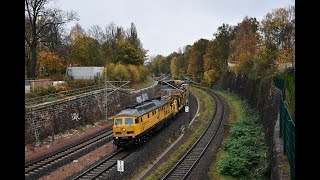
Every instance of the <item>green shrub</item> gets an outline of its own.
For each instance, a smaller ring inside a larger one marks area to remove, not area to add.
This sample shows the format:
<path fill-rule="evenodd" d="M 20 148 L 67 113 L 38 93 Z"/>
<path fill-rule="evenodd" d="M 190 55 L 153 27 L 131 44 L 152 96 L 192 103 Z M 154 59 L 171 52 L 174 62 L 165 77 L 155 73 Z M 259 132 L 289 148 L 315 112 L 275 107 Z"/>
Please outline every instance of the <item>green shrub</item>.
<path fill-rule="evenodd" d="M 149 74 L 149 69 L 148 71 L 147 67 L 143 66 L 138 66 L 138 69 L 140 73 L 140 81 L 143 82 L 144 82 Z"/>
<path fill-rule="evenodd" d="M 237 177 L 246 175 L 250 172 L 248 168 L 249 162 L 248 160 L 240 157 L 227 155 L 224 159 L 219 165 L 218 169 L 221 174 L 233 176 Z"/>
<path fill-rule="evenodd" d="M 268 166 L 268 162 L 266 158 L 267 149 L 264 132 L 261 126 L 258 121 L 258 116 L 253 113 L 253 111 L 248 108 L 248 105 L 243 102 L 244 106 L 242 106 L 244 114 L 238 123 L 231 125 L 230 133 L 231 135 L 230 139 L 223 142 L 223 148 L 226 152 L 226 156 L 222 159 L 218 165 L 218 169 L 219 173 L 223 175 L 236 177 L 238 179 L 264 179 L 267 171 Z"/>
<path fill-rule="evenodd" d="M 53 86 L 49 86 L 46 88 L 39 88 L 29 92 L 25 94 L 25 97 L 28 98 L 32 98 L 40 96 L 44 96 L 50 94 L 56 93 L 57 91 L 55 87 Z"/>

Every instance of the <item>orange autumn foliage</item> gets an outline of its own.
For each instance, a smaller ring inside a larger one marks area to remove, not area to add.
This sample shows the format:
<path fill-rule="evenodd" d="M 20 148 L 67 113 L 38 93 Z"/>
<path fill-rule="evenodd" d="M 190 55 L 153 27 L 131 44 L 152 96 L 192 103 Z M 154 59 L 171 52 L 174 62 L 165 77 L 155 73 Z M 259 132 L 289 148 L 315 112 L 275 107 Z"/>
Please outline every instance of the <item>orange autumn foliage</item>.
<path fill-rule="evenodd" d="M 39 68 L 42 69 L 46 69 L 47 71 L 54 72 L 59 71 L 65 69 L 65 67 L 60 60 L 58 55 L 56 53 L 52 52 L 41 51 L 38 53 L 39 63 Z"/>

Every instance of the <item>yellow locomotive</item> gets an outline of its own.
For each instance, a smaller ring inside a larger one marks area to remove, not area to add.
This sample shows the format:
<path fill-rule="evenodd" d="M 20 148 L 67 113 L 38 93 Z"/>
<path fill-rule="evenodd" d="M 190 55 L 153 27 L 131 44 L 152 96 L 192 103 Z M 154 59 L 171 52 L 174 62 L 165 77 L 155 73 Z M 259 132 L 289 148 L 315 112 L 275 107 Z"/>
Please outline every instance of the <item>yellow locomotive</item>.
<path fill-rule="evenodd" d="M 184 106 L 188 104 L 188 89 L 186 84 L 180 84 L 180 90 L 175 89 L 169 90 L 167 96 L 157 98 L 150 100 L 145 101 L 141 103 L 128 107 L 120 112 L 114 116 L 113 137 L 113 143 L 118 147 L 126 147 L 139 144 L 140 142 L 144 141 L 147 137 L 151 136 L 154 132 L 159 130 L 167 124 L 171 122 L 172 118 L 176 116 L 181 110 L 182 112 Z"/>

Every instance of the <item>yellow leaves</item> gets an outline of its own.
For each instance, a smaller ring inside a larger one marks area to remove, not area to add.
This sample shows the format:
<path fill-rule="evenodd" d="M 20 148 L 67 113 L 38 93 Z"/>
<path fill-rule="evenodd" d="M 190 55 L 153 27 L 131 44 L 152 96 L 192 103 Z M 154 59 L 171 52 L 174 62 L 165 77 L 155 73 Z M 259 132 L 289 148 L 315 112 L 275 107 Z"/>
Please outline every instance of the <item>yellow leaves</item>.
<path fill-rule="evenodd" d="M 172 58 L 170 66 L 171 75 L 172 77 L 176 77 L 178 75 L 177 62 L 178 59 L 175 57 L 173 58 Z"/>
<path fill-rule="evenodd" d="M 220 72 L 221 73 L 220 71 L 215 69 L 210 69 L 212 70 L 206 71 L 204 73 L 204 81 L 206 85 L 211 86 L 212 86 L 215 81 L 216 81 L 219 76 Z"/>
<path fill-rule="evenodd" d="M 106 73 L 108 81 L 109 80 L 115 80 L 120 81 L 125 80 L 129 80 L 132 82 L 142 82 L 146 80 L 146 76 L 149 75 L 149 71 L 148 70 L 145 66 L 127 65 L 122 64 L 118 63 L 116 64 L 112 63 L 108 63 L 110 64 L 107 64 L 103 71 L 104 75 Z"/>
<path fill-rule="evenodd" d="M 58 91 L 56 92 L 66 91 L 71 89 L 68 85 L 62 84 L 63 85 L 59 85 L 55 86 L 55 89 Z"/>
<path fill-rule="evenodd" d="M 56 53 L 52 52 L 40 51 L 38 54 L 39 64 L 39 68 L 48 69 L 46 70 L 52 71 L 56 71 L 63 70 L 65 68 L 61 62 L 60 61 L 59 57 Z"/>
<path fill-rule="evenodd" d="M 132 78 L 133 82 L 139 82 L 140 80 L 140 76 L 139 71 L 137 67 L 138 66 L 132 65 L 129 64 L 128 67 L 129 70 L 131 75 L 131 80 Z"/>
<path fill-rule="evenodd" d="M 293 60 L 293 52 L 287 49 L 282 49 L 279 53 L 278 60 L 279 62 L 284 63 L 292 62 Z"/>

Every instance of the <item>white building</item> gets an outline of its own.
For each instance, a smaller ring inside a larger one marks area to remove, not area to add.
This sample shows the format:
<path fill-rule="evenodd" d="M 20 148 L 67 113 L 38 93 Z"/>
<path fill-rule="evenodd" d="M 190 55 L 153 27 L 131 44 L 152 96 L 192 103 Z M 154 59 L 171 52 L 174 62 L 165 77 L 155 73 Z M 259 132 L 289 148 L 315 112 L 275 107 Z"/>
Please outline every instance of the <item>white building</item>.
<path fill-rule="evenodd" d="M 68 67 L 66 73 L 75 79 L 94 79 L 94 77 L 98 77 L 102 75 L 103 67 Z"/>

